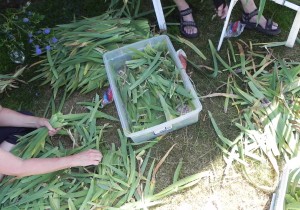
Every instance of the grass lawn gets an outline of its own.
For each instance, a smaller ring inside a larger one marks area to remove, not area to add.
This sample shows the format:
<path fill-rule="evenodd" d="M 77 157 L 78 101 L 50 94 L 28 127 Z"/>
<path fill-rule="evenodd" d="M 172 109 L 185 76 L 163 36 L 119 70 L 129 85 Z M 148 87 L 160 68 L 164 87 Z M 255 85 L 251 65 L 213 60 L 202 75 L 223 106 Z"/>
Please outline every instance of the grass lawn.
<path fill-rule="evenodd" d="M 180 178 L 203 171 L 209 171 L 211 175 L 192 188 L 169 197 L 165 199 L 166 204 L 152 209 L 183 209 L 205 209 L 209 210 L 218 209 L 226 210 L 241 209 L 268 209 L 273 194 L 260 191 L 247 182 L 240 171 L 239 167 L 233 167 L 225 177 L 223 173 L 225 164 L 220 150 L 216 145 L 219 139 L 212 126 L 208 114 L 208 110 L 212 113 L 219 127 L 228 139 L 233 139 L 237 136 L 238 131 L 233 122 L 238 116 L 236 106 L 229 106 L 227 113 L 224 112 L 224 98 L 220 97 L 200 99 L 203 107 L 197 123 L 168 134 L 158 143 L 153 148 L 151 159 L 161 159 L 169 148 L 174 144 L 176 145 L 157 174 L 157 191 L 171 184 L 173 174 L 180 159 L 184 160 Z M 174 42 L 175 49 L 181 48 L 187 53 L 187 58 L 198 65 L 213 66 L 213 62 L 209 45 L 209 38 L 217 47 L 223 24 L 217 17 L 213 18 L 214 12 L 213 4 L 209 1 L 189 0 L 193 10 L 194 18 L 200 29 L 200 37 L 190 40 L 207 56 L 207 60 L 200 59 L 192 50 L 185 45 Z M 44 27 L 53 27 L 58 24 L 67 23 L 76 18 L 97 16 L 106 9 L 109 1 L 98 0 L 74 1 L 43 0 L 32 3 L 32 11 L 36 11 L 45 16 Z M 42 115 L 48 103 L 50 85 L 40 86 L 41 80 L 30 83 L 20 84 L 19 88 L 14 89 L 0 95 L 1 105 L 14 109 L 25 109 L 34 112 L 38 115 Z M 282 32 L 279 36 L 271 37 L 254 32 L 246 30 L 238 37 L 230 39 L 233 44 L 240 39 L 247 43 L 255 43 L 285 41 L 287 37 L 294 18 L 295 12 L 272 2 L 267 2 L 264 13 L 266 17 L 272 17 L 280 25 Z M 221 72 L 214 79 L 206 75 L 210 72 L 204 68 L 200 70 L 192 67 L 189 63 L 187 71 L 193 82 L 199 96 L 202 96 L 218 92 L 226 92 L 226 84 L 229 72 Z M 276 57 L 293 59 L 299 61 L 300 46 L 297 42 L 293 49 L 282 46 L 273 48 L 273 53 Z M 104 90 L 98 90 L 86 95 L 75 93 L 67 100 L 63 110 L 68 113 L 76 101 L 90 101 L 96 92 L 101 95 Z M 180 35 L 178 26 L 179 18 L 177 8 L 166 17 L 169 33 L 173 35 Z M 253 162 L 250 173 L 254 177 L 265 181 L 272 178 L 272 174 L 262 172 L 268 171 L 267 166 L 260 165 Z M 10 62 L 6 52 L 1 49 L 0 54 L 0 74 L 14 71 L 18 66 Z M 116 122 L 110 132 L 104 134 L 105 142 L 109 143 L 118 142 L 118 134 L 114 131 L 121 126 Z M 29 68 L 24 73 L 21 79 L 27 81 L 36 74 L 35 68 Z M 102 110 L 116 117 L 118 117 L 114 104 L 110 104 Z M 232 20 L 238 20 L 241 15 L 241 8 L 238 3 L 232 14 Z M 39 58 L 29 56 L 33 52 L 28 51 L 25 65 L 29 66 Z M 141 11 L 153 10 L 151 0 L 143 2 Z M 225 38 L 220 54 L 224 59 L 227 55 L 227 41 Z M 157 24 L 153 13 L 147 16 L 151 25 Z M 172 0 L 163 0 L 163 6 L 175 5 Z"/>

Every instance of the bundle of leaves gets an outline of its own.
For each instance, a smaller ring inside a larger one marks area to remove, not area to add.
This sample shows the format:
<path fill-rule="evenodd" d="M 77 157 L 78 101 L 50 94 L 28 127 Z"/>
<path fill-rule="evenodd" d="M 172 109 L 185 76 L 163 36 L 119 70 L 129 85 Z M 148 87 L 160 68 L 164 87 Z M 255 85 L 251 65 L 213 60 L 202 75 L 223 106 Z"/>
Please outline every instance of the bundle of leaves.
<path fill-rule="evenodd" d="M 83 94 L 89 92 L 106 84 L 107 78 L 104 65 L 102 59 L 103 54 L 107 51 L 117 48 L 123 45 L 135 42 L 147 38 L 150 30 L 147 20 L 134 20 L 127 18 L 114 17 L 112 12 L 108 12 L 96 17 L 83 19 L 70 24 L 60 25 L 53 29 L 58 39 L 55 50 L 48 51 L 45 59 L 37 63 L 42 67 L 38 70 L 39 74 L 31 80 L 42 79 L 44 80 L 42 84 L 50 83 L 53 89 L 53 93 L 55 98 L 59 88 L 66 87 L 67 92 L 71 93 L 76 90 L 80 90 Z"/>

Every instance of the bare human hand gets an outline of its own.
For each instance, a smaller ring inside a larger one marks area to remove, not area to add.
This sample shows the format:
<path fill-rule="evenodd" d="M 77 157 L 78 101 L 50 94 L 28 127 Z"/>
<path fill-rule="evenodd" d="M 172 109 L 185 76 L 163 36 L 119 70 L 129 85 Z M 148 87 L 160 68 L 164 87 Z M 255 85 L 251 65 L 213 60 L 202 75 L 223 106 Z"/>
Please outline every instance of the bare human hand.
<path fill-rule="evenodd" d="M 46 127 L 48 130 L 48 135 L 51 136 L 55 135 L 60 129 L 61 128 L 53 128 L 49 122 L 49 120 L 45 118 L 40 118 L 38 124 L 39 127 Z"/>
<path fill-rule="evenodd" d="M 84 151 L 71 156 L 69 156 L 71 163 L 72 166 L 83 166 L 94 165 L 98 165 L 99 163 L 102 159 L 102 155 L 100 151 L 92 149 L 86 151 Z"/>

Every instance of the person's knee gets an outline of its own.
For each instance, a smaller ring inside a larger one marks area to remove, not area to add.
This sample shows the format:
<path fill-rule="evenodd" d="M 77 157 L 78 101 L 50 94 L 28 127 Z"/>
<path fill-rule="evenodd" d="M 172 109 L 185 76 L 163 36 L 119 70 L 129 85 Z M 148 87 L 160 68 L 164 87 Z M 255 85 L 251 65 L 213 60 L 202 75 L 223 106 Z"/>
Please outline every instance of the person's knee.
<path fill-rule="evenodd" d="M 0 144 L 0 148 L 8 152 L 10 152 L 15 146 L 15 144 L 10 143 L 6 141 L 4 141 Z"/>

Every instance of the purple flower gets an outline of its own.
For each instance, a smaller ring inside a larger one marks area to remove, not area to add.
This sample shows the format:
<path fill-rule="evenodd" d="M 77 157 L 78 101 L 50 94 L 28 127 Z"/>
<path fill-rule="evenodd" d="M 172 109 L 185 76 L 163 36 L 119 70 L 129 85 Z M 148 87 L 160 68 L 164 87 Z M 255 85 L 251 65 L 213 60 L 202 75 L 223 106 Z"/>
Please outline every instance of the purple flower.
<path fill-rule="evenodd" d="M 45 34 L 49 34 L 51 30 L 52 29 L 47 28 L 43 30 L 44 35 Z"/>
<path fill-rule="evenodd" d="M 36 53 L 36 55 L 40 55 L 42 52 L 42 50 L 41 49 L 36 47 L 35 51 Z"/>
<path fill-rule="evenodd" d="M 51 39 L 52 43 L 55 43 L 59 40 L 55 37 L 54 37 Z"/>
<path fill-rule="evenodd" d="M 32 33 L 28 33 L 28 37 L 31 38 L 33 36 Z"/>
<path fill-rule="evenodd" d="M 34 42 L 32 41 L 34 40 L 30 38 L 28 41 L 30 43 Z"/>
<path fill-rule="evenodd" d="M 46 51 L 50 51 L 51 49 L 52 48 L 48 45 L 45 47 Z"/>
<path fill-rule="evenodd" d="M 23 22 L 26 23 L 30 22 L 29 21 L 29 19 L 27 18 L 23 18 Z"/>

